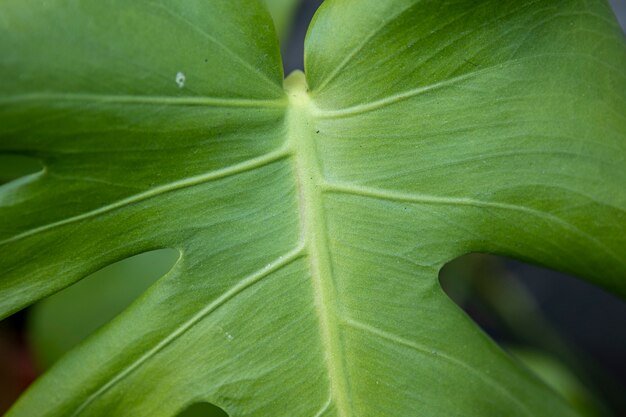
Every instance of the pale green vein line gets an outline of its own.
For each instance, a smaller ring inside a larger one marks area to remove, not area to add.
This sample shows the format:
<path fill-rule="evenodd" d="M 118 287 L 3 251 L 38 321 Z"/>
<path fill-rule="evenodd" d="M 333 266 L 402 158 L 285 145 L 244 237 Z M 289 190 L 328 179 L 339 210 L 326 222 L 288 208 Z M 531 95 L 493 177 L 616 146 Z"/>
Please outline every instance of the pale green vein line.
<path fill-rule="evenodd" d="M 166 184 L 145 191 L 128 197 L 105 206 L 65 219 L 38 227 L 29 230 L 0 241 L 1 246 L 44 232 L 63 226 L 81 221 L 119 209 L 166 193 L 221 179 L 252 170 L 265 166 L 273 162 L 286 158 L 290 154 L 285 150 L 281 149 L 253 159 L 234 165 L 213 171 Z"/>
<path fill-rule="evenodd" d="M 207 316 L 247 289 L 258 283 L 267 277 L 295 261 L 304 255 L 303 246 L 300 246 L 278 258 L 261 269 L 243 279 L 178 327 L 151 349 L 145 353 L 116 375 L 87 398 L 74 412 L 71 416 L 76 417 L 98 398 L 167 346 L 174 341 Z"/>
<path fill-rule="evenodd" d="M 548 53 L 513 59 L 496 64 L 427 85 L 417 87 L 373 101 L 338 109 L 329 109 L 315 108 L 314 112 L 315 116 L 324 119 L 334 119 L 350 117 L 374 111 L 412 98 L 431 91 L 447 87 L 471 78 L 496 70 L 498 74 L 503 74 L 506 67 L 519 64 L 528 61 L 535 61 L 539 62 L 541 59 L 554 58 L 575 58 L 580 60 L 587 59 L 606 66 L 620 76 L 623 77 L 621 72 L 592 56 L 584 54 L 564 53 Z"/>
<path fill-rule="evenodd" d="M 419 87 L 386 97 L 382 99 L 337 110 L 328 110 L 318 109 L 314 114 L 320 118 L 327 119 L 342 118 L 354 116 L 365 113 L 371 112 L 411 98 L 430 91 L 439 89 L 456 83 L 469 78 L 475 77 L 478 73 L 493 69 L 494 68 L 490 67 L 480 71 L 471 72 L 439 82 Z"/>
<path fill-rule="evenodd" d="M 351 51 L 346 54 L 344 58 L 321 83 L 315 89 L 315 94 L 323 90 L 331 81 L 337 77 L 343 68 L 354 59 L 355 56 L 366 47 L 368 43 L 386 27 L 396 19 L 416 5 L 417 1 L 409 2 L 409 5 L 399 10 L 391 16 L 384 20 L 380 25 L 376 27 L 368 34 L 364 37 L 361 42 L 354 47 Z"/>
<path fill-rule="evenodd" d="M 151 96 L 129 95 L 117 95 L 78 93 L 39 92 L 2 97 L 0 99 L 0 105 L 13 105 L 27 103 L 46 101 L 71 102 L 84 102 L 110 104 L 166 105 L 179 106 L 194 106 L 227 107 L 266 108 L 285 107 L 287 102 L 283 99 L 269 100 L 260 100 L 229 98 L 209 97 L 204 96 L 188 97 Z"/>
<path fill-rule="evenodd" d="M 327 411 L 329 410 L 332 403 L 332 396 L 329 396 L 329 397 L 326 402 L 320 409 L 313 417 L 321 417 L 326 414 Z"/>
<path fill-rule="evenodd" d="M 555 215 L 528 207 L 512 204 L 479 200 L 471 198 L 457 197 L 446 197 L 403 192 L 350 184 L 328 183 L 324 185 L 325 191 L 347 194 L 391 201 L 424 204 L 432 204 L 454 206 L 466 206 L 480 208 L 488 208 L 500 210 L 514 211 L 527 214 L 559 225 L 574 234 L 588 241 L 616 260 L 621 264 L 624 264 L 624 260 L 618 256 L 609 248 L 595 237 L 583 231 Z"/>
<path fill-rule="evenodd" d="M 518 405 L 527 415 L 532 416 L 534 415 L 526 406 L 523 401 L 503 386 L 501 382 L 495 380 L 484 372 L 458 358 L 452 356 L 440 351 L 434 352 L 426 346 L 385 331 L 373 326 L 348 317 L 342 317 L 342 321 L 348 326 L 354 329 L 362 331 L 393 343 L 401 345 L 427 355 L 433 358 L 443 360 L 465 369 L 490 386 L 495 390 L 498 391 Z"/>

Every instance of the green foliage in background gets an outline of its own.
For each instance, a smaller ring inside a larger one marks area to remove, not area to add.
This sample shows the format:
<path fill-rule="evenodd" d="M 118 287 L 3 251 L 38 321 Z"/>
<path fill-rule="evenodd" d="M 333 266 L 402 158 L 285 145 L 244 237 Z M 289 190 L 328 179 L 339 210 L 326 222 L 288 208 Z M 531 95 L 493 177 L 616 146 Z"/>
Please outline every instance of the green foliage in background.
<path fill-rule="evenodd" d="M 554 389 L 565 398 L 580 412 L 581 416 L 588 417 L 598 417 L 602 415 L 607 415 L 599 412 L 592 396 L 586 388 L 568 368 L 564 366 L 556 359 L 537 351 L 518 349 L 511 349 L 508 351 L 544 380 L 548 385 Z"/>
<path fill-rule="evenodd" d="M 39 367 L 46 370 L 64 354 L 122 311 L 157 279 L 167 273 L 178 257 L 178 252 L 171 250 L 157 250 L 119 262 L 93 274 L 74 285 L 36 304 L 30 312 L 29 331 Z"/>
<path fill-rule="evenodd" d="M 178 251 L 177 263 L 124 311 L 56 363 L 16 404 L 8 416 L 172 416 L 203 400 L 221 406 L 232 416 L 577 416 L 568 403 L 486 337 L 441 290 L 437 273 L 445 263 L 469 251 L 503 254 L 570 272 L 625 296 L 626 208 L 626 49 L 623 35 L 604 0 L 453 0 L 326 1 L 311 24 L 305 46 L 305 74 L 296 72 L 284 80 L 276 32 L 267 10 L 253 0 L 128 0 L 3 0 L 0 9 L 0 153 L 35 158 L 44 169 L 0 187 L 0 314 L 2 318 L 121 259 L 167 247 Z"/>

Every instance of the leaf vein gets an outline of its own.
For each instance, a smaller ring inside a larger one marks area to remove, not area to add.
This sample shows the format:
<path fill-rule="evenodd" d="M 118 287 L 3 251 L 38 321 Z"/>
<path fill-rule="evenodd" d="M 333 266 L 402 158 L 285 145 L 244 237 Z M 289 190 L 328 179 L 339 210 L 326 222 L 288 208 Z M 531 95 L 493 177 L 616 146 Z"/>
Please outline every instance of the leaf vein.
<path fill-rule="evenodd" d="M 264 166 L 287 157 L 288 153 L 283 150 L 278 150 L 256 158 L 251 159 L 241 163 L 177 181 L 162 185 L 128 197 L 112 203 L 78 215 L 34 228 L 0 241 L 0 247 L 23 239 L 44 232 L 63 226 L 81 221 L 109 212 L 174 191 L 233 176 L 245 172 L 257 169 Z"/>
<path fill-rule="evenodd" d="M 13 105 L 31 102 L 43 101 L 92 102 L 120 104 L 170 105 L 193 106 L 234 107 L 285 107 L 285 101 L 281 99 L 271 100 L 261 100 L 226 98 L 202 96 L 190 97 L 146 96 L 136 95 L 117 95 L 78 93 L 39 92 L 2 97 L 0 99 L 0 105 Z"/>
<path fill-rule="evenodd" d="M 401 345 L 422 353 L 429 355 L 435 358 L 439 358 L 457 366 L 464 368 L 491 387 L 505 395 L 518 405 L 527 415 L 532 416 L 534 415 L 525 405 L 523 401 L 504 387 L 500 382 L 495 380 L 484 372 L 460 359 L 440 351 L 434 352 L 425 346 L 391 333 L 382 330 L 373 326 L 348 317 L 341 318 L 345 324 L 353 329 L 360 330 L 387 341 Z"/>
<path fill-rule="evenodd" d="M 622 264 L 625 262 L 622 258 L 618 256 L 604 244 L 596 238 L 587 233 L 556 215 L 524 206 L 514 204 L 485 201 L 472 198 L 462 197 L 450 197 L 429 195 L 412 193 L 355 185 L 349 185 L 337 183 L 327 183 L 324 191 L 355 195 L 367 198 L 380 199 L 390 201 L 426 204 L 433 204 L 455 206 L 471 206 L 481 208 L 489 208 L 503 210 L 520 212 L 558 224 L 565 229 L 585 239 Z"/>
<path fill-rule="evenodd" d="M 89 405 L 135 370 L 162 350 L 211 313 L 228 302 L 247 289 L 258 283 L 267 277 L 290 264 L 304 255 L 303 246 L 298 247 L 282 256 L 279 257 L 264 267 L 241 280 L 235 285 L 174 330 L 151 349 L 145 353 L 117 374 L 105 384 L 87 398 L 74 412 L 71 416 L 75 417 L 82 413 Z"/>
<path fill-rule="evenodd" d="M 602 65 L 613 72 L 621 78 L 626 78 L 618 69 L 590 55 L 578 53 L 546 53 L 531 56 L 518 58 L 499 63 L 449 78 L 430 84 L 403 91 L 371 102 L 358 104 L 338 109 L 324 109 L 318 108 L 315 114 L 322 119 L 336 119 L 350 117 L 374 111 L 415 97 L 427 92 L 450 86 L 463 81 L 497 69 L 500 75 L 503 71 L 503 67 L 519 63 L 525 61 L 551 57 L 587 59 Z"/>

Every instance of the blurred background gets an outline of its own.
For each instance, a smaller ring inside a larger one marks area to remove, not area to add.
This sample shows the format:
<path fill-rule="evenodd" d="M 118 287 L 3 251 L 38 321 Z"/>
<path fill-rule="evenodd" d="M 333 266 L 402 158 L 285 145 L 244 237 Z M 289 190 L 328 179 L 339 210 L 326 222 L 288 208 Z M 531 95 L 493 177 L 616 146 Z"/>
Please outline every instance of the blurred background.
<path fill-rule="evenodd" d="M 447 293 L 488 334 L 514 357 L 535 372 L 587 417 L 626 417 L 626 302 L 573 277 L 509 259 L 472 253 L 454 261 L 441 270 L 440 280 Z M 71 287 L 39 303 L 0 322 L 0 416 L 30 383 L 70 349 L 120 312 L 156 280 L 168 271 L 177 258 L 177 251 L 159 250 L 130 258 L 105 268 Z M 284 28 L 283 55 L 286 75 L 295 69 L 302 69 L 303 43 L 308 25 L 321 0 L 304 0 L 291 10 L 283 7 L 283 15 L 274 15 Z M 31 159 L 0 156 L 0 185 L 39 170 L 40 166 Z M 223 417 L 227 414 L 211 404 L 196 404 L 181 413 L 180 417 Z M 626 27 L 626 0 L 611 0 L 622 29 Z M 289 0 L 276 0 L 269 3 L 284 3 Z"/>

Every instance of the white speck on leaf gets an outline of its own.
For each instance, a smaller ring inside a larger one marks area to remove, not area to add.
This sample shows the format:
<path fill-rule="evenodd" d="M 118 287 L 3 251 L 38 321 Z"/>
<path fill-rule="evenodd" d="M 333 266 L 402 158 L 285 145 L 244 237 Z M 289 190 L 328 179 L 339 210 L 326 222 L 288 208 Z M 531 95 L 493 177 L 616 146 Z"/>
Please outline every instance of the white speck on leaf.
<path fill-rule="evenodd" d="M 228 340 L 231 341 L 235 338 L 229 333 L 227 332 L 225 333 Z"/>
<path fill-rule="evenodd" d="M 175 80 L 179 88 L 183 88 L 185 83 L 186 78 L 184 74 L 185 73 L 179 72 L 176 75 L 176 76 Z"/>

